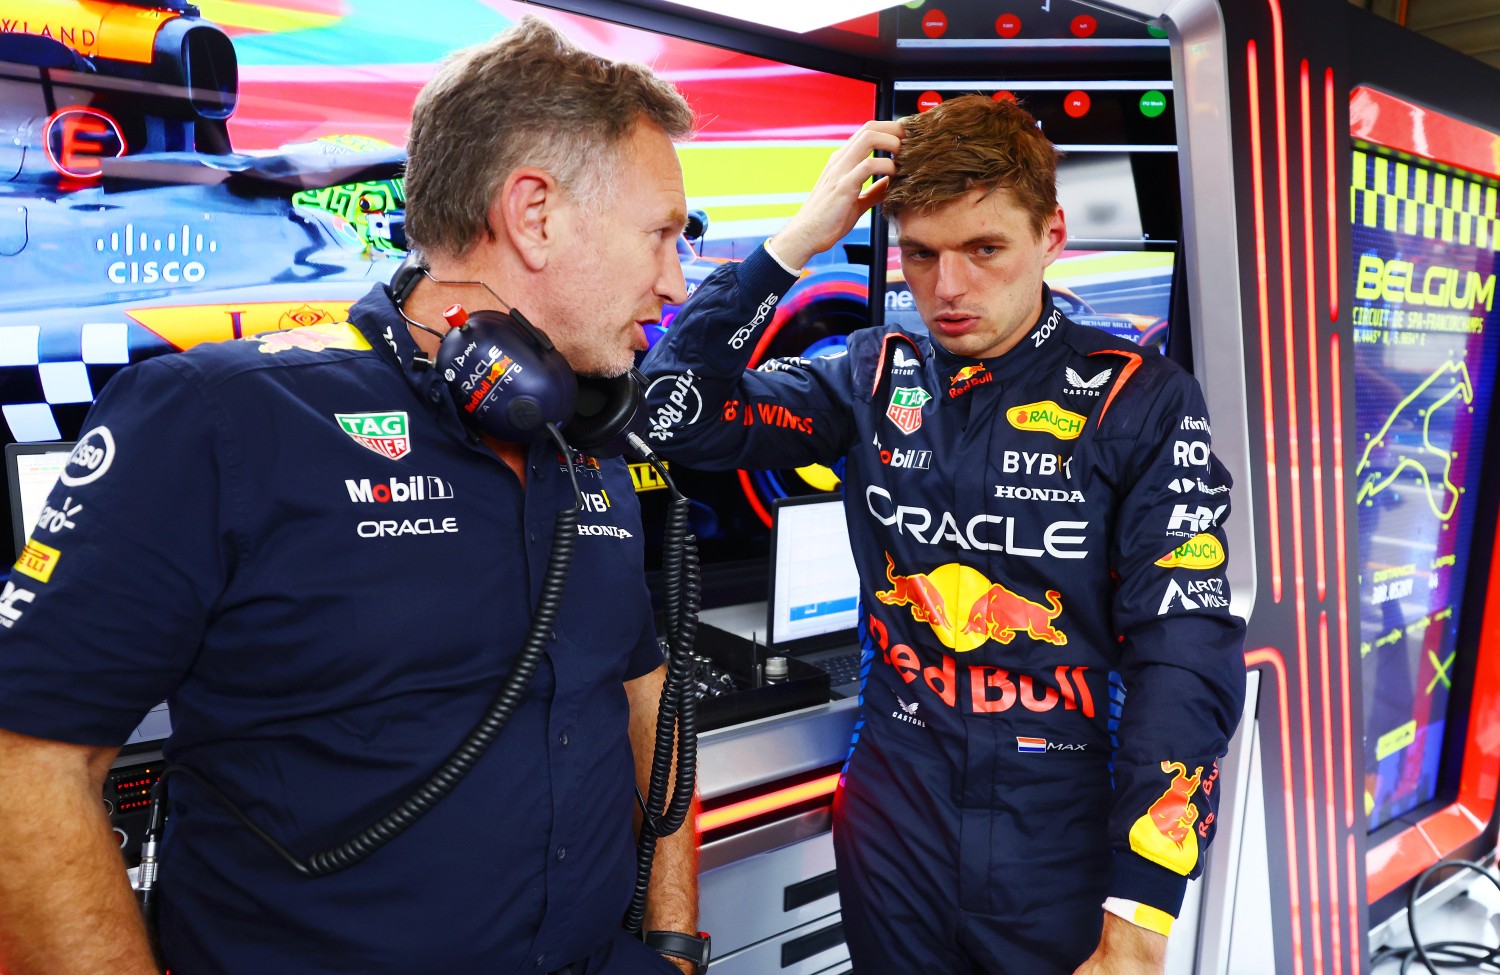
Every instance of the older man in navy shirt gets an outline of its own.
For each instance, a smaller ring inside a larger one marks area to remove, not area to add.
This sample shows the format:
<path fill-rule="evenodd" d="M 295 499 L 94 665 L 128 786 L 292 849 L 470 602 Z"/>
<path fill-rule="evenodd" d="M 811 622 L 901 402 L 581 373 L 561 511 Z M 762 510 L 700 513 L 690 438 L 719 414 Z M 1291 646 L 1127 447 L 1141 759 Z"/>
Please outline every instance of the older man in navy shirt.
<path fill-rule="evenodd" d="M 6 594 L 15 610 L 0 643 L 0 967 L 12 975 L 157 971 L 99 796 L 118 745 L 152 704 L 169 699 L 175 727 L 165 755 L 203 778 L 174 777 L 159 889 L 159 948 L 173 972 L 668 974 L 693 964 L 655 953 L 620 927 L 634 880 L 633 790 L 647 764 L 663 670 L 643 580 L 640 512 L 622 461 L 581 462 L 579 489 L 599 500 L 581 512 L 571 573 L 537 672 L 501 736 L 448 796 L 399 836 L 350 869 L 309 879 L 275 857 L 202 784 L 209 781 L 297 858 L 342 842 L 413 793 L 476 725 L 514 664 L 540 596 L 558 510 L 576 504 L 563 456 L 550 442 L 514 443 L 466 427 L 433 357 L 449 305 L 507 310 L 493 294 L 523 309 L 580 375 L 619 376 L 665 304 L 685 298 L 675 243 L 685 223 L 683 184 L 672 141 L 689 133 L 692 114 L 678 93 L 645 70 L 578 51 L 541 21 L 532 21 L 447 61 L 417 99 L 409 149 L 408 230 L 431 264 L 403 301 L 382 285 L 353 307 L 349 323 L 202 347 L 125 369 L 101 395 L 51 502 L 73 513 L 67 524 L 38 527 L 35 541 L 54 553 L 49 572 L 13 575 Z M 695 842 L 690 828 L 659 844 L 645 928 L 696 932 Z"/>

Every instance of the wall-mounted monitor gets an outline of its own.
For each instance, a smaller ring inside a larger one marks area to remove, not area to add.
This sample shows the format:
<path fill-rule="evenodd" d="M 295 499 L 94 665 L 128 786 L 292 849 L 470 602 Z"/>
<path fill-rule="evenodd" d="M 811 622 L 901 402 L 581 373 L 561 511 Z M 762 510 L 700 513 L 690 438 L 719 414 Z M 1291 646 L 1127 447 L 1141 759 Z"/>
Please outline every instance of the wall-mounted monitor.
<path fill-rule="evenodd" d="M 1494 477 L 1495 458 L 1486 456 L 1500 348 L 1500 315 L 1494 304 L 1500 262 L 1500 222 L 1496 218 L 1497 182 L 1476 174 L 1367 144 L 1354 152 L 1351 192 L 1355 281 L 1352 303 L 1356 441 L 1351 456 L 1358 529 L 1361 670 L 1364 684 L 1365 806 L 1370 831 L 1405 827 L 1400 818 L 1439 797 L 1445 737 L 1466 732 L 1451 725 L 1452 688 L 1463 666 L 1460 633 L 1484 607 L 1465 602 L 1471 575 L 1491 571 L 1473 545 L 1485 476 Z"/>

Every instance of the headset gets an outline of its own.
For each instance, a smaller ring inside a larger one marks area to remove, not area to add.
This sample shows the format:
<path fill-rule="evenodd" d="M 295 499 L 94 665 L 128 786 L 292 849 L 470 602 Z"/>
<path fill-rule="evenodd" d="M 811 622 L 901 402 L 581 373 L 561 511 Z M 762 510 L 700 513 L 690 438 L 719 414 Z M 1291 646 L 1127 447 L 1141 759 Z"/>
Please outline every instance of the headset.
<path fill-rule="evenodd" d="M 391 282 L 392 302 L 408 323 L 442 338 L 433 365 L 441 373 L 460 415 L 470 427 L 503 441 L 525 443 L 548 437 L 547 424 L 557 425 L 571 447 L 597 457 L 611 457 L 626 453 L 628 435 L 646 432 L 640 407 L 644 399 L 644 378 L 634 367 L 619 377 L 577 376 L 545 333 L 481 282 L 439 281 L 431 276 L 418 252 L 412 251 L 394 273 Z M 469 313 L 456 304 L 444 313 L 450 328 L 444 334 L 407 318 L 401 306 L 423 278 L 439 284 L 481 286 L 510 310 L 504 312 L 485 310 Z"/>

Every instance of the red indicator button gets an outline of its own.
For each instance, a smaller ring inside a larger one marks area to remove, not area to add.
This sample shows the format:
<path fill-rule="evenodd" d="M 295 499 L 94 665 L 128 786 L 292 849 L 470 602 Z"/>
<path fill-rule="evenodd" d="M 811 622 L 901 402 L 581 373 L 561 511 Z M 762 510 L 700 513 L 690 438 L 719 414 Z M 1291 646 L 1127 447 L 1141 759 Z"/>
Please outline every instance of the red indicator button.
<path fill-rule="evenodd" d="M 1063 106 L 1067 115 L 1074 118 L 1081 118 L 1089 112 L 1091 105 L 1091 99 L 1085 91 L 1072 91 L 1065 96 Z"/>
<path fill-rule="evenodd" d="M 924 15 L 922 21 L 922 31 L 930 38 L 937 38 L 945 34 L 948 26 L 948 20 L 945 13 L 940 9 L 933 9 Z"/>
<path fill-rule="evenodd" d="M 1021 21 L 1015 14 L 1006 13 L 996 19 L 996 33 L 1003 38 L 1013 38 L 1018 35 L 1021 29 Z"/>
<path fill-rule="evenodd" d="M 1098 25 L 1097 20 L 1091 15 L 1080 15 L 1073 18 L 1070 24 L 1070 29 L 1075 36 L 1081 38 L 1091 37 L 1097 31 Z"/>
<path fill-rule="evenodd" d="M 929 90 L 923 93 L 918 97 L 917 104 L 919 112 L 925 112 L 939 105 L 944 100 L 938 92 Z"/>
<path fill-rule="evenodd" d="M 1003 101 L 1016 102 L 1017 99 L 1013 92 L 1006 90 L 996 91 L 991 98 L 996 101 Z"/>

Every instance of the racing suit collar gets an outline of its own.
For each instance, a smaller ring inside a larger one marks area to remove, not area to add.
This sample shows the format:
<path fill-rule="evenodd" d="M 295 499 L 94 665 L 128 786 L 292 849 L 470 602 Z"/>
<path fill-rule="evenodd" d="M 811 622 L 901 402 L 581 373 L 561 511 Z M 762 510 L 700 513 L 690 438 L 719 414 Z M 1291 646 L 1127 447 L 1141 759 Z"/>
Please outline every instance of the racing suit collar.
<path fill-rule="evenodd" d="M 1050 289 L 1044 283 L 1043 288 L 1041 312 L 1017 345 L 1002 355 L 978 359 L 954 354 L 929 334 L 935 364 L 942 370 L 955 372 L 966 367 L 981 365 L 1000 380 L 1013 378 L 1028 370 L 1036 368 L 1037 364 L 1051 349 L 1062 345 L 1062 338 L 1071 324 L 1054 305 Z"/>

